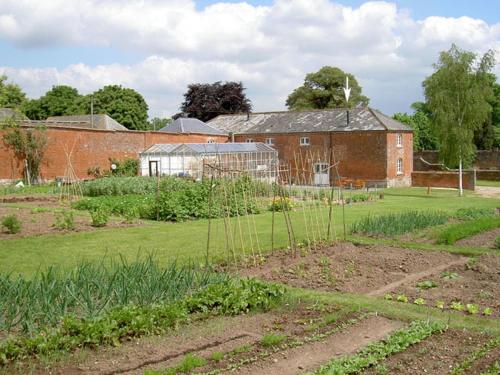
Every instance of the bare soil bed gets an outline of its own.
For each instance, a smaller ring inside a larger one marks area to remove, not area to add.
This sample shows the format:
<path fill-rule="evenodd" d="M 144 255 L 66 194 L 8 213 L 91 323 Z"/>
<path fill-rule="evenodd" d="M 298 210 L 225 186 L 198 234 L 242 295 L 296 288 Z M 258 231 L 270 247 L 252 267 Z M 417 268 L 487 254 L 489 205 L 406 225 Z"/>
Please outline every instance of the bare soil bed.
<path fill-rule="evenodd" d="M 48 209 L 46 211 L 37 209 L 34 204 L 33 208 L 20 208 L 0 206 L 0 219 L 8 215 L 15 214 L 21 222 L 21 228 L 20 232 L 15 234 L 7 233 L 4 228 L 0 228 L 0 239 L 9 239 L 43 235 L 98 230 L 103 228 L 95 228 L 90 225 L 91 220 L 89 215 L 78 212 L 74 212 L 74 230 L 64 230 L 53 227 L 56 220 L 57 213 L 54 208 Z M 125 223 L 121 221 L 110 218 L 105 228 L 111 228 L 135 226 L 140 224 L 139 222 L 133 223 Z"/>
<path fill-rule="evenodd" d="M 496 229 L 478 234 L 467 238 L 462 239 L 456 242 L 455 245 L 458 246 L 479 247 L 494 248 L 494 242 L 497 236 L 500 236 L 500 228 L 496 228 Z"/>
<path fill-rule="evenodd" d="M 470 331 L 449 329 L 443 333 L 435 334 L 423 341 L 410 347 L 403 352 L 391 356 L 377 366 L 368 369 L 363 373 L 368 374 L 409 374 L 413 375 L 420 374 L 432 374 L 434 375 L 449 374 L 452 368 L 466 359 L 475 351 L 479 349 L 492 338 L 488 335 Z M 492 350 L 484 357 L 476 362 L 472 366 L 465 374 L 479 374 L 487 369 L 493 362 L 499 358 L 500 351 L 497 348 Z"/>
<path fill-rule="evenodd" d="M 23 204 L 36 206 L 41 207 L 60 207 L 61 205 L 60 196 L 51 194 L 50 195 L 44 194 L 31 194 L 29 195 L 7 195 L 0 198 L 0 203 L 19 203 Z"/>
<path fill-rule="evenodd" d="M 446 267 L 450 264 L 465 262 L 461 256 L 443 252 L 420 251 L 382 246 L 356 246 L 350 243 L 344 242 L 331 247 L 319 248 L 294 257 L 289 253 L 280 251 L 268 256 L 263 264 L 239 271 L 242 276 L 255 276 L 269 281 L 278 282 L 298 287 L 363 294 L 373 294 L 389 285 L 394 287 L 410 278 L 425 276 L 437 267 Z"/>
<path fill-rule="evenodd" d="M 439 272 L 434 272 L 413 282 L 402 285 L 391 291 L 397 294 L 405 294 L 412 301 L 417 298 L 424 298 L 428 305 L 435 306 L 436 301 L 444 301 L 448 307 L 453 301 L 460 301 L 464 306 L 467 304 L 477 304 L 483 310 L 486 306 L 494 310 L 492 316 L 500 316 L 500 289 L 497 287 L 500 279 L 500 255 L 487 254 L 476 258 L 472 258 L 466 263 L 462 265 L 455 265 L 447 268 Z M 432 281 L 438 286 L 427 289 L 417 287 L 417 283 L 424 281 Z M 449 279 L 443 278 L 447 274 L 456 274 L 456 278 Z"/>

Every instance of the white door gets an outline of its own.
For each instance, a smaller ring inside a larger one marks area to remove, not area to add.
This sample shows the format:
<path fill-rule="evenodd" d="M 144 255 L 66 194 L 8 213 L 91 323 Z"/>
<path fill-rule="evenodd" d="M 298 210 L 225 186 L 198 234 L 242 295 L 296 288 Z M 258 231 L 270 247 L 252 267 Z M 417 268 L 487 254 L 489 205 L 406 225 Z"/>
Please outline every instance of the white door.
<path fill-rule="evenodd" d="M 329 176 L 329 168 L 328 164 L 324 163 L 316 163 L 314 166 L 314 184 L 317 185 L 329 185 L 330 181 Z"/>

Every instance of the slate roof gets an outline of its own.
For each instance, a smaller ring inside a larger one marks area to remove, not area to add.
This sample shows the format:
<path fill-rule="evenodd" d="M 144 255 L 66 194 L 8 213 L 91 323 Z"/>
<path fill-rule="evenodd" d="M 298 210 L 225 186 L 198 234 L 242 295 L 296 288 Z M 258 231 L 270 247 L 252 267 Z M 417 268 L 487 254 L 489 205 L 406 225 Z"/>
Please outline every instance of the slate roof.
<path fill-rule="evenodd" d="M 0 108 L 0 121 L 9 118 L 13 118 L 24 119 L 24 116 L 20 113 L 10 108 Z"/>
<path fill-rule="evenodd" d="M 221 143 L 173 144 L 155 144 L 140 154 L 142 155 L 157 154 L 169 155 L 182 154 L 215 154 L 234 153 L 257 152 L 271 152 L 276 153 L 277 151 L 273 148 L 263 143 Z"/>
<path fill-rule="evenodd" d="M 220 129 L 229 133 L 240 134 L 290 133 L 296 133 L 326 131 L 370 131 L 374 130 L 405 131 L 411 131 L 411 128 L 397 121 L 392 119 L 378 111 L 367 107 L 349 109 L 349 123 L 347 123 L 347 109 L 337 109 L 302 111 L 271 112 L 227 115 L 221 115 L 208 122 L 210 125 Z"/>
<path fill-rule="evenodd" d="M 62 116 L 55 116 L 47 118 L 43 123 L 48 126 L 72 127 L 85 128 L 89 128 L 105 130 L 114 130 L 127 131 L 128 129 L 106 114 L 94 114 L 92 122 L 92 115 L 84 115 Z"/>
<path fill-rule="evenodd" d="M 185 134 L 194 133 L 200 134 L 219 135 L 227 135 L 223 131 L 210 125 L 195 118 L 184 118 L 180 117 L 182 118 L 178 118 L 171 123 L 164 127 L 159 130 L 160 132 L 177 133 Z"/>

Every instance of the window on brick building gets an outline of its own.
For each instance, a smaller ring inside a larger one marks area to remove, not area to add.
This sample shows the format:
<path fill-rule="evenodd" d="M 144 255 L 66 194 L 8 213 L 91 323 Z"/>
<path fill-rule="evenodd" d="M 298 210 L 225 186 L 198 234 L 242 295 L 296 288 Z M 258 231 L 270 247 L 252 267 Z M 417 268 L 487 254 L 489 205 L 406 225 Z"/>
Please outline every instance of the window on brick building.
<path fill-rule="evenodd" d="M 403 145 L 402 139 L 402 135 L 403 134 L 399 133 L 397 135 L 397 147 L 402 147 Z"/>
<path fill-rule="evenodd" d="M 274 143 L 274 139 L 272 138 L 266 138 L 265 140 L 265 144 L 269 145 L 273 145 Z"/>
<path fill-rule="evenodd" d="M 397 169 L 397 173 L 398 175 L 403 174 L 403 160 L 404 159 L 401 158 L 397 159 L 397 166 L 396 164 Z"/>
<path fill-rule="evenodd" d="M 309 137 L 301 137 L 300 140 L 300 145 L 302 146 L 306 146 L 310 145 L 310 141 Z"/>
<path fill-rule="evenodd" d="M 253 140 L 254 139 L 248 138 L 244 141 L 247 143 L 252 143 L 255 141 Z"/>

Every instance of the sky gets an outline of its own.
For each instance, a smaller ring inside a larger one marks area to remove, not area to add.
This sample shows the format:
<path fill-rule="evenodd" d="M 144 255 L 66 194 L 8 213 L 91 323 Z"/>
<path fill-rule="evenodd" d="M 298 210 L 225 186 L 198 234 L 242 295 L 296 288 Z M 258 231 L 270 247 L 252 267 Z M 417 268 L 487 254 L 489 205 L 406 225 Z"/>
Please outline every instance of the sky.
<path fill-rule="evenodd" d="M 178 112 L 188 83 L 230 81 L 242 81 L 255 111 L 284 110 L 286 98 L 293 89 L 301 85 L 306 74 L 327 65 L 335 66 L 356 76 L 372 106 L 388 114 L 410 111 L 411 103 L 423 99 L 421 82 L 432 73 L 440 51 L 449 49 L 452 43 L 479 54 L 494 49 L 500 62 L 500 0 L 396 0 L 392 1 L 330 0 L 251 0 L 243 1 L 185 0 L 0 0 L 0 72 L 22 87 L 29 97 L 38 98 L 54 85 L 65 84 L 75 87 L 84 95 L 105 85 L 118 84 L 135 89 L 143 95 L 148 103 L 150 116 L 168 117 Z M 496 64 L 495 73 L 500 77 L 500 65 Z"/>

